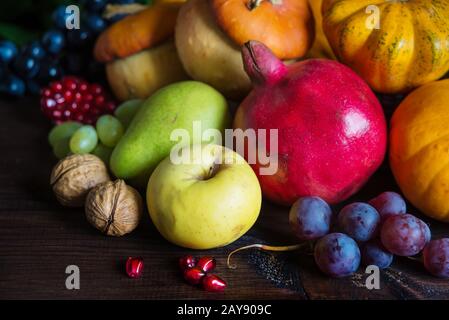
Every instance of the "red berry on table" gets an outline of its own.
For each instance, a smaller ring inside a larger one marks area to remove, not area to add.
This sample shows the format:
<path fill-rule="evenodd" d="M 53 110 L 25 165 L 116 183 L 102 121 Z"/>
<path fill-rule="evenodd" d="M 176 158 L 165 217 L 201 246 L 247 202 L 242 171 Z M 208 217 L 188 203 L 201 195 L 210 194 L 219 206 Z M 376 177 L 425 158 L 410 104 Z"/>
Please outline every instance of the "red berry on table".
<path fill-rule="evenodd" d="M 224 290 L 227 286 L 226 282 L 222 279 L 216 275 L 211 274 L 207 274 L 202 280 L 202 285 L 204 290 L 211 292 L 220 292 Z"/>
<path fill-rule="evenodd" d="M 143 259 L 140 257 L 129 257 L 126 262 L 126 271 L 127 275 L 131 278 L 136 278 L 140 277 L 143 271 L 144 263 L 143 264 Z"/>
<path fill-rule="evenodd" d="M 41 109 L 45 115 L 56 123 L 60 123 L 66 121 L 78 121 L 87 124 L 94 124 L 99 117 L 104 114 L 110 114 L 115 110 L 116 106 L 115 102 L 107 95 L 103 87 L 97 83 L 89 84 L 80 78 L 73 76 L 67 76 L 58 81 L 51 82 L 49 86 L 41 91 Z M 56 113 L 53 110 L 61 111 Z"/>
<path fill-rule="evenodd" d="M 181 271 L 185 271 L 187 269 L 193 268 L 196 264 L 196 260 L 193 256 L 189 255 L 182 257 L 179 260 L 179 266 L 181 270 Z"/>
<path fill-rule="evenodd" d="M 200 283 L 202 278 L 205 276 L 205 272 L 200 269 L 196 267 L 188 269 L 187 268 L 184 272 L 184 278 L 189 284 L 196 285 Z"/>
<path fill-rule="evenodd" d="M 212 257 L 207 256 L 205 257 L 201 257 L 198 261 L 196 265 L 196 267 L 202 270 L 207 273 L 208 272 L 212 271 L 216 266 L 216 260 Z"/>

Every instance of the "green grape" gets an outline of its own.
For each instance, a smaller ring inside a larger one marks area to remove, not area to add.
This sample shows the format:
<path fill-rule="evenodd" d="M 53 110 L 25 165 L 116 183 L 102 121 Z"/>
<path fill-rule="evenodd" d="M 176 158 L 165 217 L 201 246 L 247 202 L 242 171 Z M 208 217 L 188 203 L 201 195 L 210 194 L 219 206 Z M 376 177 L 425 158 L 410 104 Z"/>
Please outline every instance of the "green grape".
<path fill-rule="evenodd" d="M 73 135 L 75 131 L 79 129 L 82 125 L 81 123 L 72 121 L 69 121 L 62 124 L 55 126 L 50 132 L 48 136 L 48 140 L 51 146 L 54 147 L 59 140 L 68 139 Z"/>
<path fill-rule="evenodd" d="M 73 153 L 78 154 L 82 154 L 89 153 L 94 150 L 98 142 L 98 138 L 97 133 L 94 127 L 90 125 L 84 125 L 75 132 L 70 139 L 70 149 Z"/>
<path fill-rule="evenodd" d="M 143 100 L 139 99 L 133 99 L 125 102 L 118 106 L 114 113 L 114 114 L 119 120 L 123 125 L 126 129 L 128 127 L 137 112 L 140 108 L 143 102 Z"/>
<path fill-rule="evenodd" d="M 101 143 L 101 142 L 99 143 L 98 143 L 96 147 L 93 151 L 92 154 L 97 156 L 107 165 L 109 164 L 109 160 L 113 150 L 113 148 L 108 147 Z"/>
<path fill-rule="evenodd" d="M 123 135 L 124 131 L 124 127 L 118 119 L 113 116 L 109 115 L 103 115 L 97 120 L 96 127 L 100 141 L 106 146 L 110 147 L 114 147 L 118 142 Z"/>
<path fill-rule="evenodd" d="M 70 138 L 64 138 L 57 141 L 56 141 L 53 147 L 53 152 L 55 156 L 59 159 L 62 159 L 69 155 L 71 153 L 70 148 Z"/>

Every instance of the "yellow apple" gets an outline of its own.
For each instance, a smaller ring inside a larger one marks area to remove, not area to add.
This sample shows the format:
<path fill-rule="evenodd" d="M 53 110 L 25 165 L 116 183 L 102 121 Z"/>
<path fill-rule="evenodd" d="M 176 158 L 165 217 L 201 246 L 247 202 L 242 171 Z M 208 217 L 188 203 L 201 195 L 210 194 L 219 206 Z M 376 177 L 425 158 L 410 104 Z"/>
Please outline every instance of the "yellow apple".
<path fill-rule="evenodd" d="M 184 147 L 180 149 L 180 154 L 191 155 L 181 163 L 174 161 L 171 155 L 160 163 L 150 178 L 147 190 L 147 202 L 150 215 L 153 222 L 160 233 L 169 241 L 180 246 L 193 249 L 208 249 L 224 246 L 236 240 L 249 230 L 255 222 L 259 214 L 261 206 L 261 189 L 257 178 L 252 169 L 241 156 L 229 149 L 222 146 L 211 144 L 205 144 Z"/>

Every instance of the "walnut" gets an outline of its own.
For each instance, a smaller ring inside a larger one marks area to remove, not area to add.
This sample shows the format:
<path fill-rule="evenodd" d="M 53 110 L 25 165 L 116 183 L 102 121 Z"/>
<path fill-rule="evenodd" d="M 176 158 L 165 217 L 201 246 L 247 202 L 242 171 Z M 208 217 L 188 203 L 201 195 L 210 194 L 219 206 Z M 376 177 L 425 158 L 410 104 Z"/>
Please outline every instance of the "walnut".
<path fill-rule="evenodd" d="M 80 207 L 84 205 L 85 199 L 90 189 L 103 182 L 110 181 L 110 178 L 106 167 L 102 160 L 95 156 L 90 154 L 81 155 L 77 154 L 66 157 L 57 163 L 52 172 L 50 182 L 57 199 L 63 205 L 73 207 Z"/>
<path fill-rule="evenodd" d="M 134 230 L 137 226 L 142 215 L 143 206 L 140 194 L 133 188 L 125 184 L 125 181 L 119 179 L 113 182 L 111 181 L 100 184 L 91 190 L 86 198 L 85 209 L 87 220 L 96 228 L 107 235 L 116 236 L 120 236 L 128 233 Z"/>

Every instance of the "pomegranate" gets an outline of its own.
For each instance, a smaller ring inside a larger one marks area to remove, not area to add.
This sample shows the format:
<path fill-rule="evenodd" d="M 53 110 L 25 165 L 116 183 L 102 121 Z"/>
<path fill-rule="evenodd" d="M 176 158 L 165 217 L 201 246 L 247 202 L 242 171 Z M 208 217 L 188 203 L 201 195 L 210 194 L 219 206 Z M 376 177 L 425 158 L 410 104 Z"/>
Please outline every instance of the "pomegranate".
<path fill-rule="evenodd" d="M 250 41 L 243 46 L 243 58 L 246 72 L 251 78 L 254 88 L 238 108 L 234 123 L 234 128 L 247 129 L 278 129 L 278 144 L 276 149 L 268 137 L 270 131 L 266 131 L 267 141 L 257 141 L 259 149 L 263 146 L 262 152 L 272 159 L 277 159 L 277 171 L 272 175 L 261 174 L 260 168 L 265 166 L 258 156 L 252 167 L 258 176 L 264 195 L 275 202 L 288 205 L 292 204 L 297 198 L 305 196 L 318 196 L 332 204 L 340 202 L 357 192 L 381 164 L 385 156 L 387 137 L 386 121 L 381 105 L 367 84 L 355 73 L 347 67 L 335 61 L 316 59 L 305 60 L 287 66 L 281 61 L 264 45 L 255 41 Z M 247 158 L 250 145 L 247 142 L 245 156 Z"/>

